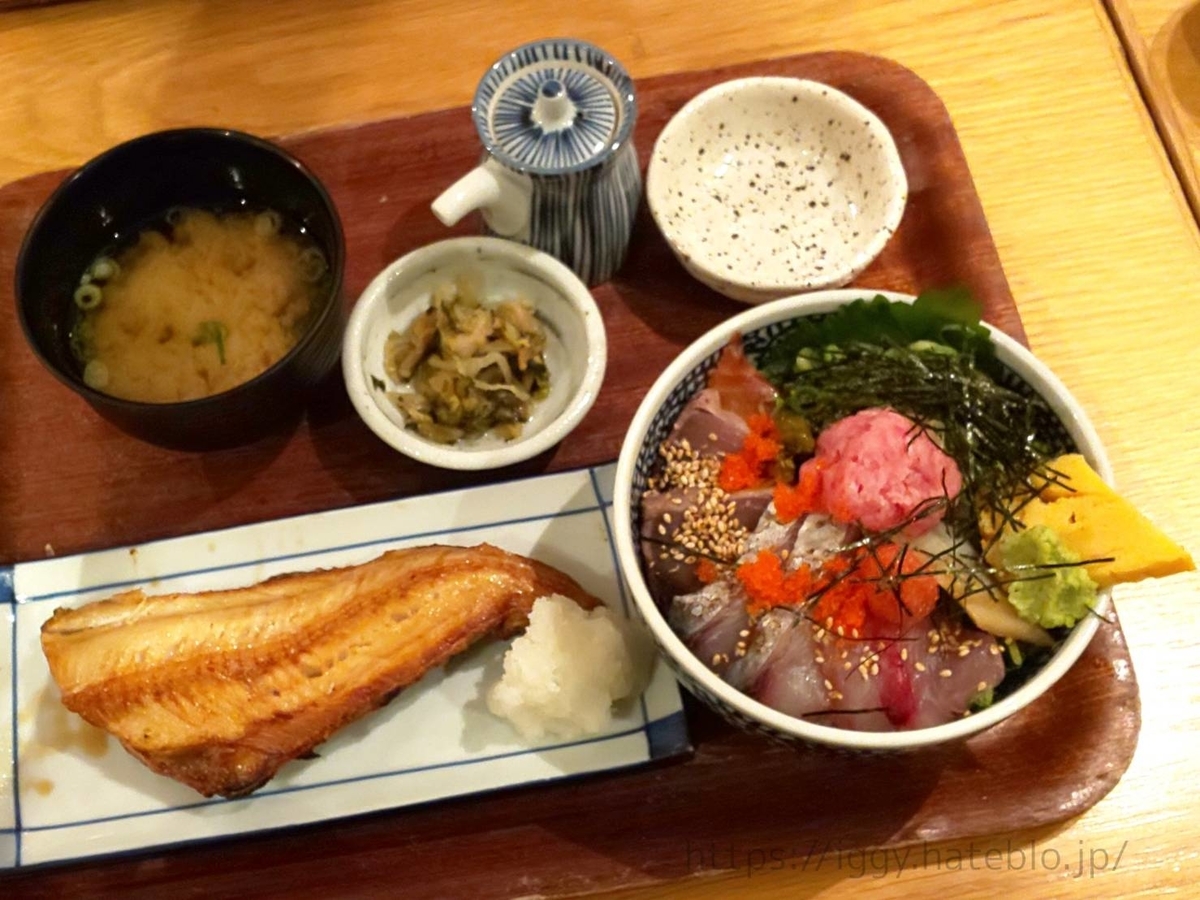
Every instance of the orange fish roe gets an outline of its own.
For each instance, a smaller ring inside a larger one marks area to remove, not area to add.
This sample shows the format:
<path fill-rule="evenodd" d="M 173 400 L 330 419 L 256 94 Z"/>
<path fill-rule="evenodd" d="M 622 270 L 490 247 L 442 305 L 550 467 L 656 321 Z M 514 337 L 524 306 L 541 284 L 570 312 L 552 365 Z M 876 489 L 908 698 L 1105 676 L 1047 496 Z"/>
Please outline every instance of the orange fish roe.
<path fill-rule="evenodd" d="M 845 577 L 832 583 L 820 598 L 813 611 L 813 618 L 822 624 L 849 634 L 855 629 L 862 630 L 868 618 L 892 624 L 901 624 L 906 613 L 915 619 L 923 618 L 932 612 L 938 600 L 938 585 L 935 576 L 918 574 L 927 557 L 912 550 L 903 554 L 896 544 L 886 543 L 878 546 L 858 559 Z M 843 558 L 843 572 L 850 566 Z"/>
<path fill-rule="evenodd" d="M 826 498 L 827 511 L 836 522 L 850 523 L 858 521 L 858 509 L 847 500 L 845 494 L 838 494 L 831 498 Z"/>
<path fill-rule="evenodd" d="M 711 559 L 703 558 L 698 563 L 695 570 L 698 580 L 704 584 L 710 584 L 718 580 L 721 574 L 720 569 Z"/>
<path fill-rule="evenodd" d="M 866 598 L 860 582 L 856 581 L 851 573 L 854 563 L 848 556 L 842 555 L 828 560 L 822 568 L 820 581 L 818 586 L 821 592 L 819 598 L 813 608 L 811 617 L 822 627 L 835 630 L 840 627 L 845 634 L 851 634 L 853 629 L 863 627 L 866 615 Z"/>
<path fill-rule="evenodd" d="M 747 605 L 748 610 L 752 612 L 760 611 L 789 602 L 790 598 L 785 591 L 785 578 L 780 557 L 769 551 L 760 551 L 753 560 L 739 565 L 735 574 L 746 590 L 749 599 Z"/>
<path fill-rule="evenodd" d="M 754 559 L 738 566 L 735 573 L 747 592 L 746 610 L 755 617 L 777 606 L 803 607 L 811 598 L 817 598 L 808 615 L 820 626 L 844 636 L 857 636 L 870 622 L 900 624 L 905 613 L 918 620 L 932 613 L 938 599 L 938 586 L 935 576 L 918 574 L 927 557 L 916 551 L 903 553 L 895 543 L 884 543 L 856 558 L 845 555 L 832 558 L 815 574 L 806 563 L 790 573 L 785 571 L 781 557 L 772 551 L 759 551 Z"/>
<path fill-rule="evenodd" d="M 821 511 L 822 463 L 814 459 L 800 468 L 799 479 L 793 487 L 780 482 L 776 484 L 773 495 L 776 518 L 783 523 L 788 523 L 808 513 Z"/>
<path fill-rule="evenodd" d="M 748 596 L 747 609 L 751 614 L 759 614 L 778 606 L 799 606 L 809 598 L 817 587 L 809 565 L 802 565 L 795 572 L 784 573 L 782 558 L 770 551 L 760 551 L 753 560 L 737 567 L 736 576 L 745 588 Z"/>
<path fill-rule="evenodd" d="M 743 442 L 741 449 L 736 453 L 727 454 L 722 462 L 717 484 L 728 493 L 761 485 L 769 480 L 771 468 L 782 448 L 774 421 L 769 415 L 759 413 L 750 416 L 746 421 L 750 429 Z"/>
<path fill-rule="evenodd" d="M 838 634 L 852 634 L 864 627 L 867 615 L 869 592 L 862 583 L 849 576 L 848 578 L 832 583 L 823 593 L 813 609 L 812 616 L 821 626 L 831 630 L 839 630 Z"/>
<path fill-rule="evenodd" d="M 725 492 L 730 493 L 756 486 L 761 481 L 757 469 L 739 453 L 728 455 L 723 459 L 718 477 L 718 484 Z"/>
<path fill-rule="evenodd" d="M 858 567 L 865 579 L 876 579 L 869 602 L 871 611 L 882 620 L 896 624 L 902 623 L 904 612 L 916 619 L 924 618 L 932 612 L 938 602 L 938 582 L 931 574 L 917 574 L 928 561 L 928 557 L 917 551 L 902 552 L 895 543 L 887 543 L 876 548 L 873 554 L 866 557 Z"/>

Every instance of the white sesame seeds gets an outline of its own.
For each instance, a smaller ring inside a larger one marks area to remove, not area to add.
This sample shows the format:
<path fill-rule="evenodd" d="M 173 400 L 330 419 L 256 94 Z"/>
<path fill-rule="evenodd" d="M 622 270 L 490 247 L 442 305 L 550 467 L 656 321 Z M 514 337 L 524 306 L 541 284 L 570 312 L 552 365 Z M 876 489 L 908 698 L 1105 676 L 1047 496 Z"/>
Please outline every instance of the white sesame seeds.
<path fill-rule="evenodd" d="M 939 677 L 944 678 L 948 678 L 952 677 L 953 672 L 949 669 L 943 669 L 938 672 Z"/>
<path fill-rule="evenodd" d="M 926 668 L 925 664 L 919 661 L 914 663 L 914 668 L 919 672 L 925 672 Z"/>
<path fill-rule="evenodd" d="M 717 484 L 721 460 L 713 456 L 698 457 L 686 440 L 677 443 L 663 443 L 659 452 L 665 463 L 661 472 L 650 480 L 650 488 L 659 492 L 680 488 L 695 492 L 694 504 L 684 508 L 673 536 L 676 543 L 691 554 L 709 556 L 716 560 L 731 562 L 744 553 L 748 531 L 736 517 L 736 505 Z M 675 525 L 677 520 L 673 513 L 663 513 L 664 523 Z M 672 498 L 672 505 L 683 506 L 683 497 L 676 496 Z M 668 533 L 661 524 L 658 529 L 660 536 Z"/>
<path fill-rule="evenodd" d="M 902 661 L 907 661 L 908 657 L 908 648 L 901 648 L 900 653 L 900 657 Z"/>
<path fill-rule="evenodd" d="M 824 685 L 827 691 L 833 690 L 833 683 L 828 679 L 824 679 Z"/>
<path fill-rule="evenodd" d="M 981 681 L 977 684 L 976 691 L 978 692 L 982 692 L 986 690 L 988 686 L 986 681 Z"/>

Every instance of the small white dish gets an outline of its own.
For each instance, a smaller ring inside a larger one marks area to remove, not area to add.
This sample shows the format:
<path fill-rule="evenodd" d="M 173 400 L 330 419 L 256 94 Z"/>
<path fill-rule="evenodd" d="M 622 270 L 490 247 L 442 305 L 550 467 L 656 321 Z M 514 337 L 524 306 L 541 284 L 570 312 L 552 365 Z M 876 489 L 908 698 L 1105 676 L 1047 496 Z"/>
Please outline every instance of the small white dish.
<path fill-rule="evenodd" d="M 741 302 L 758 303 L 802 292 L 846 285 L 878 255 L 899 225 L 907 200 L 907 179 L 893 138 L 878 117 L 851 97 L 825 84 L 787 77 L 755 77 L 721 83 L 696 96 L 675 115 L 659 135 L 649 165 L 646 186 L 648 204 L 661 232 L 689 273 L 718 292 Z"/>
<path fill-rule="evenodd" d="M 440 241 L 412 252 L 389 265 L 368 285 L 352 311 L 344 337 L 342 364 L 346 388 L 355 408 L 368 427 L 391 447 L 420 462 L 451 469 L 474 470 L 494 468 L 526 460 L 554 446 L 577 426 L 597 398 L 606 368 L 607 342 L 601 315 L 587 287 L 567 267 L 549 255 L 510 241 L 487 237 L 465 237 Z M 550 395 L 537 403 L 519 438 L 507 441 L 491 434 L 449 445 L 435 443 L 406 428 L 404 417 L 387 394 L 395 389 L 384 369 L 384 344 L 391 331 L 404 331 L 418 314 L 428 308 L 434 288 L 465 273 L 479 281 L 485 302 L 491 303 L 520 296 L 530 300 L 547 333 L 546 361 L 550 374 Z"/>

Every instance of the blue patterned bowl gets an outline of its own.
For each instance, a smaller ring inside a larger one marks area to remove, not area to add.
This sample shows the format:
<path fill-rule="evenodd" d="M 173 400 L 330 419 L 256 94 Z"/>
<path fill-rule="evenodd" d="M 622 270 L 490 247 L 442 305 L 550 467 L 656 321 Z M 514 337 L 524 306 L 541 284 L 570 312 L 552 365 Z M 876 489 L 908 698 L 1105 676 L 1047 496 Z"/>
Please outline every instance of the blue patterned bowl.
<path fill-rule="evenodd" d="M 1044 667 L 1010 695 L 985 710 L 944 725 L 909 731 L 878 733 L 845 730 L 786 715 L 755 700 L 725 682 L 689 650 L 670 626 L 652 597 L 644 577 L 639 547 L 640 501 L 658 459 L 658 449 L 689 399 L 702 388 L 722 349 L 734 334 L 741 333 L 747 353 L 753 360 L 784 328 L 797 319 L 824 316 L 851 301 L 881 294 L 893 300 L 912 301 L 908 295 L 843 288 L 787 298 L 760 305 L 726 321 L 691 344 L 668 367 L 650 389 L 634 417 L 622 446 L 614 489 L 614 520 L 619 564 L 631 594 L 661 653 L 684 687 L 735 725 L 788 743 L 823 745 L 852 751 L 877 752 L 908 750 L 963 738 L 993 726 L 1035 700 L 1065 674 L 1086 648 L 1101 622 L 1100 615 L 1082 619 Z M 1042 396 L 1057 416 L 1065 433 L 1102 478 L 1111 483 L 1111 469 L 1100 440 L 1084 412 L 1057 377 L 1023 346 L 1000 331 L 991 328 L 997 358 L 1011 374 L 1007 386 Z M 1103 591 L 1097 609 L 1102 616 L 1111 600 L 1109 591 Z"/>

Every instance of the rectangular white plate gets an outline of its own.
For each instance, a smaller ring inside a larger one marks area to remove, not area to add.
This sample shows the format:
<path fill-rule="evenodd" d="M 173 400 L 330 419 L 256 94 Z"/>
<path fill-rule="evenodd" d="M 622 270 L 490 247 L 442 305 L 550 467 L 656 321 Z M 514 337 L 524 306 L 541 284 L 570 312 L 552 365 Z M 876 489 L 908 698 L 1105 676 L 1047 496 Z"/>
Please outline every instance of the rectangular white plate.
<path fill-rule="evenodd" d="M 691 749 L 677 685 L 665 666 L 656 661 L 652 679 L 642 697 L 622 705 L 608 731 L 583 740 L 524 743 L 507 723 L 488 714 L 482 699 L 484 686 L 498 677 L 507 643 L 488 642 L 434 671 L 383 709 L 347 727 L 320 747 L 318 758 L 291 762 L 270 783 L 246 799 L 209 801 L 182 785 L 147 770 L 113 740 L 61 706 L 39 645 L 40 626 L 58 606 L 73 606 L 137 586 L 149 593 L 204 590 L 248 585 L 283 572 L 354 565 L 391 549 L 434 543 L 469 545 L 484 542 L 558 566 L 624 616 L 630 614 L 611 545 L 611 489 L 614 465 L 462 490 L 363 506 L 0 569 L 0 606 L 9 618 L 0 629 L 0 660 L 11 661 L 10 677 L 0 678 L 0 867 L 28 866 L 313 822 L 477 792 L 621 768 L 685 753 Z"/>

